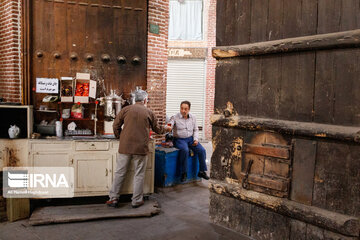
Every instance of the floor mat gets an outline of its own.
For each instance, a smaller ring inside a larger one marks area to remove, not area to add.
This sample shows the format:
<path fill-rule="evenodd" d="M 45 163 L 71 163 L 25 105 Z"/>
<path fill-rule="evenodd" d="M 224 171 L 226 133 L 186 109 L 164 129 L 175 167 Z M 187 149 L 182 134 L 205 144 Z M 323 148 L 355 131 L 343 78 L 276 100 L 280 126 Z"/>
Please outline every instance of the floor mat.
<path fill-rule="evenodd" d="M 57 223 L 79 222 L 98 219 L 115 218 L 143 217 L 150 217 L 154 215 L 159 213 L 161 209 L 159 207 L 157 201 L 150 200 L 146 201 L 144 205 L 138 208 L 132 208 L 130 203 L 124 203 L 120 204 L 119 208 L 113 208 L 109 207 L 104 204 L 77 205 L 65 206 L 54 206 L 39 208 L 34 211 L 31 216 L 29 220 L 29 225 L 43 225 Z"/>

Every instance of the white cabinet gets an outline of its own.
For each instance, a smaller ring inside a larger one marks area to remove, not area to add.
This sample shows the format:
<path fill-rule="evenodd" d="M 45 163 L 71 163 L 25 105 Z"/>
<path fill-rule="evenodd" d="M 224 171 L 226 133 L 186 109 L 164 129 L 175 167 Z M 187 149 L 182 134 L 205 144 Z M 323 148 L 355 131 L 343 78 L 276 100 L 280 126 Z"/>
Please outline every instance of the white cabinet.
<path fill-rule="evenodd" d="M 108 193 L 111 186 L 112 178 L 112 164 L 113 154 L 106 152 L 102 152 L 90 153 L 86 152 L 82 153 L 78 153 L 76 152 L 73 157 L 74 166 L 75 174 L 75 192 L 82 196 L 83 194 L 87 195 L 91 192 L 104 192 Z"/>
<path fill-rule="evenodd" d="M 30 151 L 29 153 L 30 157 L 29 160 L 30 166 L 37 167 L 66 167 L 70 166 L 71 153 L 72 149 L 72 141 L 58 141 L 34 140 L 30 140 L 29 147 Z"/>
<path fill-rule="evenodd" d="M 31 157 L 32 166 L 35 167 L 66 167 L 70 166 L 70 160 L 69 162 L 70 157 L 69 153 L 65 153 L 57 152 L 53 153 L 45 152 L 34 152 L 36 153 L 32 153 L 30 157 Z"/>
<path fill-rule="evenodd" d="M 29 159 L 24 161 L 23 166 L 46 167 L 74 167 L 74 185 L 75 196 L 93 196 L 108 195 L 110 189 L 113 181 L 114 173 L 116 166 L 116 159 L 119 145 L 119 141 L 115 140 L 89 140 L 58 140 L 28 140 L 29 144 Z M 155 146 L 154 141 L 150 141 L 149 146 L 150 154 L 149 152 L 145 177 L 144 190 L 144 194 L 149 194 L 154 192 L 154 174 Z M 120 194 L 132 194 L 133 190 L 133 185 L 134 167 L 133 162 L 131 162 L 124 185 Z"/>

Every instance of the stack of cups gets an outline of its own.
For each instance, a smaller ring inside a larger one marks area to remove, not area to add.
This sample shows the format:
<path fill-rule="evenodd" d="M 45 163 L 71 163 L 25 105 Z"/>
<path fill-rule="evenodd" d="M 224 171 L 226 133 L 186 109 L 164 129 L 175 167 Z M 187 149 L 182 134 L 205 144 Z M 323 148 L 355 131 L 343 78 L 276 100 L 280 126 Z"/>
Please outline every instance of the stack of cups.
<path fill-rule="evenodd" d="M 57 137 L 61 137 L 63 136 L 62 123 L 61 121 L 56 121 L 56 135 Z"/>

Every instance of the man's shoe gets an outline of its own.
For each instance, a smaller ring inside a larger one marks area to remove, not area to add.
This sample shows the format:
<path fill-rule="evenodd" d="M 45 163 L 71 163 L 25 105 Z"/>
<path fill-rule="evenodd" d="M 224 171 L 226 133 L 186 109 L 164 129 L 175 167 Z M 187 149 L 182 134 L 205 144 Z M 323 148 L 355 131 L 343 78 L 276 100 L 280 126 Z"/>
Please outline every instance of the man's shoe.
<path fill-rule="evenodd" d="M 181 182 L 185 182 L 187 177 L 187 174 L 186 173 L 182 173 L 181 177 L 180 181 L 181 179 Z"/>
<path fill-rule="evenodd" d="M 209 180 L 210 179 L 209 176 L 207 176 L 206 172 L 201 171 L 198 173 L 198 177 L 202 178 L 206 180 Z"/>
<path fill-rule="evenodd" d="M 118 199 L 112 199 L 114 200 L 110 200 L 106 202 L 106 205 L 109 207 L 118 208 L 119 207 L 119 203 Z"/>
<path fill-rule="evenodd" d="M 137 204 L 133 205 L 132 204 L 132 208 L 137 208 L 143 205 L 144 205 L 144 200 L 143 200 Z"/>

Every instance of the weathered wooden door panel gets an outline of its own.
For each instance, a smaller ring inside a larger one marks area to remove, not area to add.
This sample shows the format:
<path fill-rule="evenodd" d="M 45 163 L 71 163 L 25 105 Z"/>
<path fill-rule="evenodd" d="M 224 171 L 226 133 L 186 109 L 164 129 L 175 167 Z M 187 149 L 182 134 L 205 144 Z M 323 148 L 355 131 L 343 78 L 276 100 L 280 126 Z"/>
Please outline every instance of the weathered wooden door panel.
<path fill-rule="evenodd" d="M 124 93 L 126 98 L 135 85 L 146 87 L 146 64 L 147 20 L 147 1 L 143 0 L 130 1 L 112 0 L 87 0 L 83 1 L 51 0 L 35 0 L 32 4 L 31 34 L 32 48 L 31 57 L 32 61 L 31 70 L 31 86 L 34 87 L 36 77 L 42 77 L 59 78 L 63 76 L 75 76 L 76 72 L 89 72 L 94 80 L 104 79 L 105 86 L 108 92 L 112 89 L 118 90 L 118 93 Z M 44 94 L 32 94 L 32 101 L 37 106 L 42 99 Z M 136 56 L 139 62 L 133 61 Z M 119 61 L 121 56 L 125 61 Z"/>
<path fill-rule="evenodd" d="M 258 0 L 230 0 L 217 5 L 217 32 L 216 36 L 217 42 L 217 46 L 224 46 L 244 44 L 252 42 L 260 42 L 287 38 L 351 30 L 360 28 L 360 14 L 358 10 L 358 0 L 320 0 L 316 1 L 312 0 L 270 0 L 266 1 Z"/>
<path fill-rule="evenodd" d="M 213 56 L 217 58 L 215 94 L 215 114 L 212 119 L 214 152 L 212 157 L 211 192 L 210 206 L 219 210 L 210 209 L 210 215 L 216 222 L 258 239 L 358 239 L 360 226 L 360 181 L 359 151 L 360 135 L 360 84 L 359 78 L 360 40 L 360 17 L 359 0 L 266 0 L 231 0 L 217 2 L 217 47 L 213 49 Z M 235 213 L 233 209 L 248 206 L 252 210 Z M 263 136 L 278 136 L 278 141 L 269 141 Z"/>
<path fill-rule="evenodd" d="M 315 206 L 330 210 L 336 212 L 360 217 L 360 185 L 359 181 L 360 177 L 360 163 L 359 159 L 360 153 L 360 145 L 349 145 L 342 143 L 322 142 L 318 142 L 317 147 L 317 151 L 314 181 L 313 200 L 312 204 Z"/>
<path fill-rule="evenodd" d="M 290 199 L 299 202 L 309 205 L 312 205 L 313 190 L 314 180 L 314 176 L 317 144 L 316 141 L 307 140 L 299 139 L 294 139 L 294 148 L 293 167 L 291 183 L 291 188 Z"/>

